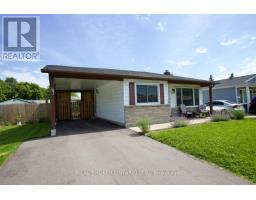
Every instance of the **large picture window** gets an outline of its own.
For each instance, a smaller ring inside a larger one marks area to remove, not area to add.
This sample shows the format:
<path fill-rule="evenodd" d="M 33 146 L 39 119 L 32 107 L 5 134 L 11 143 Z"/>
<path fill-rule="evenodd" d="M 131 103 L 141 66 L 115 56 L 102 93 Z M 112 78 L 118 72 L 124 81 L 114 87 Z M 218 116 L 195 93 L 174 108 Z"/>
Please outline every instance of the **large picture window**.
<path fill-rule="evenodd" d="M 178 107 L 181 104 L 183 104 L 187 106 L 194 106 L 199 105 L 199 89 L 191 88 L 176 88 L 177 104 Z"/>
<path fill-rule="evenodd" d="M 158 101 L 158 87 L 155 85 L 138 85 L 136 86 L 137 94 L 137 103 L 157 103 Z"/>

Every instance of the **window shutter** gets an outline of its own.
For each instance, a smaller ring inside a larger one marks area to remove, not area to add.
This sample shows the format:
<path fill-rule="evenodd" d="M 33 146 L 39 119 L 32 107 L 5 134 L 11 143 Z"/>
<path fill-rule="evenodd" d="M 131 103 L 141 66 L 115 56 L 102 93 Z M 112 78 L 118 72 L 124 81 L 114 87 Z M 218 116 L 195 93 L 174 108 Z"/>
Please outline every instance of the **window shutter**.
<path fill-rule="evenodd" d="M 135 105 L 135 89 L 134 82 L 129 82 L 129 104 L 131 105 Z"/>
<path fill-rule="evenodd" d="M 164 85 L 162 84 L 160 84 L 160 103 L 163 104 L 164 104 Z"/>

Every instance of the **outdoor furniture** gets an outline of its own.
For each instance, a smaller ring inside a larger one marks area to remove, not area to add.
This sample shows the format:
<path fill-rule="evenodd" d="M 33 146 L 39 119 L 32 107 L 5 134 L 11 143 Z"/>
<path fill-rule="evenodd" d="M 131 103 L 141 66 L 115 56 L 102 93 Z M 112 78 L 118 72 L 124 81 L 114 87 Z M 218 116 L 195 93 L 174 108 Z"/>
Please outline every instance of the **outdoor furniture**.
<path fill-rule="evenodd" d="M 186 117 L 190 117 L 191 116 L 192 117 L 193 116 L 193 112 L 189 111 L 187 111 L 187 109 L 185 105 L 183 104 L 182 104 L 178 107 L 180 107 L 181 116 Z"/>
<path fill-rule="evenodd" d="M 198 113 L 201 118 L 202 115 L 202 117 L 206 116 L 205 117 L 209 116 L 209 114 L 210 114 L 208 110 L 207 110 L 205 105 L 199 105 L 198 108 Z"/>

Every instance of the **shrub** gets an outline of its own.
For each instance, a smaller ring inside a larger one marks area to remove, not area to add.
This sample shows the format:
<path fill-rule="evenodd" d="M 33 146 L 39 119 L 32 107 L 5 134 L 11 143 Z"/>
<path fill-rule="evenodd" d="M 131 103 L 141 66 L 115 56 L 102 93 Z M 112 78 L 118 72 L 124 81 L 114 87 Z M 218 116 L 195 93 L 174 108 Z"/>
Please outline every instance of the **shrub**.
<path fill-rule="evenodd" d="M 150 123 L 149 119 L 145 118 L 141 118 L 137 123 L 137 125 L 143 133 L 148 133 L 150 129 Z"/>
<path fill-rule="evenodd" d="M 236 120 L 240 120 L 244 119 L 245 115 L 245 112 L 242 110 L 231 110 L 230 112 L 230 116 L 231 118 Z"/>
<path fill-rule="evenodd" d="M 223 121 L 227 121 L 230 120 L 230 115 L 226 112 L 216 112 L 212 114 L 211 119 L 213 122 Z"/>
<path fill-rule="evenodd" d="M 187 121 L 183 120 L 177 120 L 176 122 L 175 120 L 174 127 L 175 128 L 184 127 L 188 126 L 188 125 Z"/>

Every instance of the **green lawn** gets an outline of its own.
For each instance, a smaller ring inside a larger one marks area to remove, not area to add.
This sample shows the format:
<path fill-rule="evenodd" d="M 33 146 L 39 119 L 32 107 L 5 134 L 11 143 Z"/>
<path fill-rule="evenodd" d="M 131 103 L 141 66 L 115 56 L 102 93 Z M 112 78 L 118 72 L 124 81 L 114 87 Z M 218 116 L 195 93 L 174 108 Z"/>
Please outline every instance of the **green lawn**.
<path fill-rule="evenodd" d="M 204 124 L 190 126 L 181 128 L 164 130 L 162 131 L 153 132 L 148 136 L 158 141 L 181 150 L 182 151 L 216 164 L 237 174 L 238 175 L 243 176 L 256 183 L 256 119 L 246 119 L 244 120 L 235 120 L 223 122 L 212 122 Z"/>
<path fill-rule="evenodd" d="M 33 138 L 37 138 L 41 137 L 48 136 L 50 131 L 50 124 L 48 123 L 37 123 L 33 124 L 28 124 L 20 126 L 15 125 L 5 126 L 1 126 L 0 129 L 0 167 L 9 156 L 16 151 L 23 141 L 28 140 Z"/>

